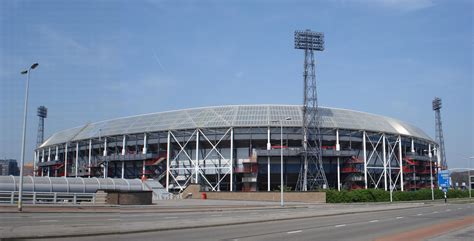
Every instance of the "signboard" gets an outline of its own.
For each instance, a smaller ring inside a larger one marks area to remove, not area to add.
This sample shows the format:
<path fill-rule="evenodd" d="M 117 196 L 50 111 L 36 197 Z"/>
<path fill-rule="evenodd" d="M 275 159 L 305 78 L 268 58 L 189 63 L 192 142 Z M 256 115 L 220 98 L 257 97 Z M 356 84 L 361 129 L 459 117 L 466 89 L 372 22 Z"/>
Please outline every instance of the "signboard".
<path fill-rule="evenodd" d="M 450 180 L 449 171 L 447 170 L 442 170 L 444 171 L 439 171 L 438 176 L 438 186 L 443 189 L 449 189 L 450 185 Z"/>

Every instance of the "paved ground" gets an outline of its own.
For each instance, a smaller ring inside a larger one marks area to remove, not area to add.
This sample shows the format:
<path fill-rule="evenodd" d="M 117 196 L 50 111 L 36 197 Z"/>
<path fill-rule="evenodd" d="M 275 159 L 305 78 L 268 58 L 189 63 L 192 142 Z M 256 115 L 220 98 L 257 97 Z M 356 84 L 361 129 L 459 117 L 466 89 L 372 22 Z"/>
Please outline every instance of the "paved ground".
<path fill-rule="evenodd" d="M 91 241 L 96 240 L 208 240 L 305 240 L 349 240 L 353 241 L 362 240 L 395 240 L 389 238 L 394 235 L 411 230 L 428 226 L 441 222 L 448 222 L 472 215 L 472 208 L 468 205 L 450 205 L 443 207 L 438 206 L 432 207 L 421 207 L 413 209 L 408 209 L 380 212 L 364 213 L 312 218 L 238 225 L 228 225 L 219 227 L 177 230 L 101 236 L 73 238 L 67 240 Z M 422 240 L 428 237 L 422 236 L 402 240 Z"/>
<path fill-rule="evenodd" d="M 458 229 L 440 236 L 429 239 L 427 240 L 430 241 L 447 241 L 445 240 L 454 241 L 472 241 L 474 238 L 474 224 L 464 228 Z"/>
<path fill-rule="evenodd" d="M 229 202 L 225 201 L 211 202 L 195 200 L 190 201 L 163 203 L 162 208 L 154 207 L 130 207 L 124 208 L 102 207 L 110 211 L 102 213 L 74 211 L 64 212 L 64 210 L 57 212 L 58 207 L 43 208 L 43 212 L 16 213 L 3 206 L 4 213 L 0 206 L 0 238 L 37 237 L 48 237 L 43 240 L 51 240 L 53 236 L 60 236 L 72 235 L 97 234 L 90 237 L 70 237 L 69 240 L 157 240 L 157 238 L 165 240 L 272 240 L 368 240 L 378 239 L 384 240 L 388 237 L 415 229 L 424 228 L 433 224 L 456 222 L 465 226 L 474 224 L 474 204 L 453 204 L 433 203 L 428 205 L 412 203 L 384 204 L 362 204 L 342 205 L 320 204 L 292 204 L 284 208 L 279 208 L 278 203 L 268 202 Z M 195 210 L 190 207 L 206 208 L 201 210 Z M 102 233 L 109 233 L 109 235 L 96 236 Z M 186 206 L 190 209 L 180 209 Z M 436 235 L 443 235 L 442 231 Z"/>

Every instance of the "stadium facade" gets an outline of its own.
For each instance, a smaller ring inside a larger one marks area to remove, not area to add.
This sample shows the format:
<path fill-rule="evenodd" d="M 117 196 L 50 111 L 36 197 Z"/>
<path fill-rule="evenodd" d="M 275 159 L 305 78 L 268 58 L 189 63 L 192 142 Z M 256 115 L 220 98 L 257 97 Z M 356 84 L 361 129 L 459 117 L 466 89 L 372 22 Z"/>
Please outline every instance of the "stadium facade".
<path fill-rule="evenodd" d="M 137 178 L 151 178 L 159 181 L 171 192 L 183 191 L 189 183 L 198 183 L 207 191 L 270 191 L 279 189 L 281 152 L 283 156 L 285 185 L 294 190 L 302 167 L 302 107 L 295 105 L 240 105 L 197 108 L 133 116 L 92 123 L 55 133 L 35 150 L 35 174 L 41 176 L 95 177 L 132 179 Z M 342 189 L 377 188 L 387 190 L 391 187 L 398 190 L 413 190 L 430 186 L 430 174 L 436 177 L 437 159 L 434 151 L 438 145 L 430 137 L 417 127 L 392 118 L 351 110 L 320 107 L 323 163 L 329 188 Z"/>

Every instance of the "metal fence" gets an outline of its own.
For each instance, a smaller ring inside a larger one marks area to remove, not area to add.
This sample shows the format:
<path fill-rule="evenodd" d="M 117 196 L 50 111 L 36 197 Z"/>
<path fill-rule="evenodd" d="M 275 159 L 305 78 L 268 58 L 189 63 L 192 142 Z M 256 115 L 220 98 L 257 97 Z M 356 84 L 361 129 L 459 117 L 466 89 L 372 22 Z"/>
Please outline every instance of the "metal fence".
<path fill-rule="evenodd" d="M 95 200 L 96 198 L 95 193 L 73 193 L 51 192 L 23 192 L 22 200 L 24 204 L 77 204 L 84 203 L 95 204 Z M 18 202 L 18 191 L 0 191 L 0 203 L 5 203 L 14 204 Z"/>

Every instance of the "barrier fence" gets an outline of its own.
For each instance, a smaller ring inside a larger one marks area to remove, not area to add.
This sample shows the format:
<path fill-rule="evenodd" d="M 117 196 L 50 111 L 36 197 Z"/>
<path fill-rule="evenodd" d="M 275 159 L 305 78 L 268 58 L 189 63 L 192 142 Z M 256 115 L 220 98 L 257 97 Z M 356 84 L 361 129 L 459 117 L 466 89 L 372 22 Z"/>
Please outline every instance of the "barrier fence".
<path fill-rule="evenodd" d="M 23 192 L 22 200 L 24 204 L 79 204 L 84 203 L 95 204 L 96 197 L 95 193 L 74 193 L 52 192 Z M 0 203 L 14 204 L 18 202 L 18 191 L 0 191 Z"/>

